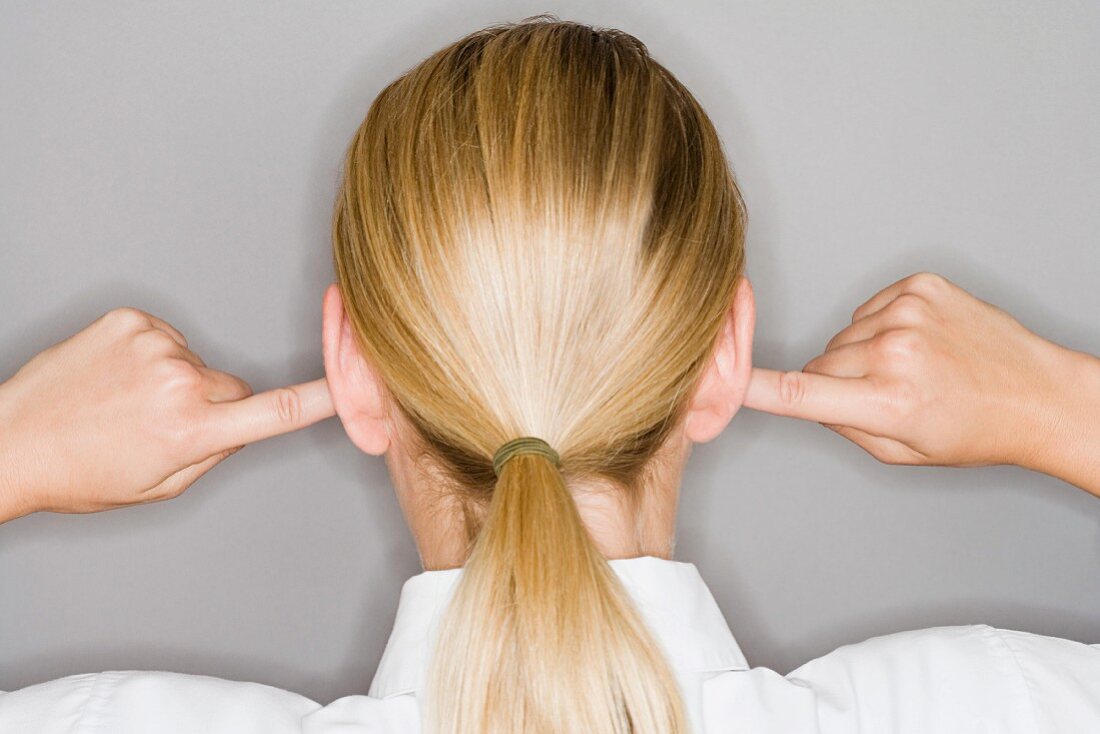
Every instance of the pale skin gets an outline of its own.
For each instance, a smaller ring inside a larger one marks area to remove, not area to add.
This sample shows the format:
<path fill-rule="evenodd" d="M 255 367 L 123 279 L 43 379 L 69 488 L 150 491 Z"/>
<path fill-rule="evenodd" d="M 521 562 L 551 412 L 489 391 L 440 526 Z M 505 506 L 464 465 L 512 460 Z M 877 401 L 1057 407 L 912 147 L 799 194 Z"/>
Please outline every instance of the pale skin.
<path fill-rule="evenodd" d="M 654 481 L 644 492 L 645 506 L 637 521 L 626 512 L 617 493 L 594 485 L 572 487 L 584 521 L 606 557 L 671 556 L 680 480 L 692 446 L 716 438 L 742 406 L 824 424 L 885 463 L 966 466 L 1012 464 L 1046 473 L 1100 496 L 1100 359 L 1046 341 L 1000 310 L 935 274 L 919 273 L 889 285 L 855 310 L 850 324 L 828 342 L 822 354 L 796 372 L 753 368 L 751 351 L 756 309 L 749 281 L 738 288 L 710 364 L 683 419 L 654 460 Z M 188 348 L 185 337 L 169 323 L 136 309 L 115 309 L 65 341 L 43 350 L 0 387 L 0 523 L 35 511 L 90 512 L 173 498 L 242 446 L 338 415 L 350 439 L 365 453 L 384 456 L 425 569 L 461 566 L 465 551 L 457 512 L 423 471 L 412 462 L 408 427 L 387 401 L 379 378 L 357 350 L 336 284 L 324 295 L 323 344 L 326 377 L 257 394 L 241 378 L 209 367 Z"/>

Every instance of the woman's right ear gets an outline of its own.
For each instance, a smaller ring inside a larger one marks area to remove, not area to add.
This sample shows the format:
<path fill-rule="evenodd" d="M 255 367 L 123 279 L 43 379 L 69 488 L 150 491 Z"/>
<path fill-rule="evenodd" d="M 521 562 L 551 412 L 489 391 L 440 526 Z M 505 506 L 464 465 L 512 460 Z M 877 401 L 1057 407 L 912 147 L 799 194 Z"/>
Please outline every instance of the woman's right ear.
<path fill-rule="evenodd" d="M 732 304 L 728 310 L 716 347 L 715 355 L 694 395 L 687 414 L 686 435 L 694 443 L 705 443 L 719 435 L 743 404 L 752 374 L 752 346 L 755 323 L 755 301 L 751 282 L 743 274 L 736 288 Z"/>
<path fill-rule="evenodd" d="M 327 382 L 336 412 L 352 442 L 364 452 L 373 455 L 384 455 L 390 445 L 389 416 L 382 383 L 378 375 L 361 353 L 345 309 L 338 284 L 334 282 L 325 291 L 323 302 L 323 355 Z"/>

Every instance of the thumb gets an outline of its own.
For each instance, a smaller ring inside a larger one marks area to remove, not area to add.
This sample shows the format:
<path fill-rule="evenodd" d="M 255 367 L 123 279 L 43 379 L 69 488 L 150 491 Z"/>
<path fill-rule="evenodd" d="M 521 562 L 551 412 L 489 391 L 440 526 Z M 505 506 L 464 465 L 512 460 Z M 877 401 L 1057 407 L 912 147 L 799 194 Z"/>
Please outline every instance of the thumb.
<path fill-rule="evenodd" d="M 236 452 L 239 447 L 221 451 L 195 464 L 183 468 L 170 475 L 157 485 L 143 493 L 151 501 L 158 501 L 176 497 L 188 488 L 203 475 L 230 455 Z"/>
<path fill-rule="evenodd" d="M 877 405 L 879 398 L 874 386 L 865 378 L 843 378 L 798 371 L 782 371 L 754 368 L 744 402 L 745 407 L 773 414 L 830 424 L 836 424 L 870 430 L 876 429 L 882 411 Z"/>
<path fill-rule="evenodd" d="M 301 429 L 334 415 L 335 411 L 325 377 L 316 380 L 266 391 L 237 400 L 211 403 L 208 409 L 208 428 L 205 432 L 213 443 L 207 447 L 213 453 Z"/>

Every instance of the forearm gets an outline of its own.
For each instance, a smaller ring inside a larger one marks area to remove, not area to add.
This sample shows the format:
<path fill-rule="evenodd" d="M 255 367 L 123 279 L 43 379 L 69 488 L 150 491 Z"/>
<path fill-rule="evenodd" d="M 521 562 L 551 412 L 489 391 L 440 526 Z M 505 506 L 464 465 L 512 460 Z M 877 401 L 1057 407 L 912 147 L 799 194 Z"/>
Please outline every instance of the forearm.
<path fill-rule="evenodd" d="M 1054 476 L 1100 497 L 1100 359 L 1091 355 L 1065 349 L 1066 368 L 1060 391 L 1050 399 L 1051 408 L 1033 431 L 1034 438 L 1031 448 L 1018 462 L 1020 466 Z"/>

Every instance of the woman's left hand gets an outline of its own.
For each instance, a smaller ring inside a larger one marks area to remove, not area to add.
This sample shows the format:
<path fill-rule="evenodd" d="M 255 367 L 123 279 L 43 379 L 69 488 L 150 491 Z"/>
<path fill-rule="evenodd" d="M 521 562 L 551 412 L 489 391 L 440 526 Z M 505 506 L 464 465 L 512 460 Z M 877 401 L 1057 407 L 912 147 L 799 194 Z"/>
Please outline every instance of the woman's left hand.
<path fill-rule="evenodd" d="M 1100 495 L 1100 457 L 1097 453 L 1097 407 L 1100 403 L 1100 359 L 1056 345 L 1025 328 L 1008 313 L 976 297 L 939 275 L 919 272 L 889 285 L 854 311 L 851 324 L 832 337 L 823 352 L 798 371 L 754 370 L 745 403 L 748 408 L 821 422 L 886 463 L 973 466 L 1004 463 L 1015 464 L 1057 476 Z"/>
<path fill-rule="evenodd" d="M 40 352 L 0 387 L 0 522 L 41 510 L 71 513 L 91 512 L 176 497 L 207 471 L 247 443 L 302 428 L 335 414 L 325 378 L 257 394 L 239 377 L 210 368 L 188 348 L 184 335 L 161 319 L 134 308 L 118 308 L 107 313 L 75 335 Z"/>

